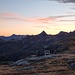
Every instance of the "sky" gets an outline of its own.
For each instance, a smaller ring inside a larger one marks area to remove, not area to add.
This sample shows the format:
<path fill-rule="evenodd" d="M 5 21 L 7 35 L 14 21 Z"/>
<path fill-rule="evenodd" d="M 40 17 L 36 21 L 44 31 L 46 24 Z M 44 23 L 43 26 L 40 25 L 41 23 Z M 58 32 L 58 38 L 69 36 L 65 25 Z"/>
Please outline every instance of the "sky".
<path fill-rule="evenodd" d="M 75 29 L 75 0 L 0 0 L 0 36 L 9 36 L 13 34 L 22 35 L 34 35 L 38 34 L 44 30 L 44 32 L 45 30 L 47 34 L 51 34 L 53 35 L 57 34 L 61 31 L 70 32 L 70 31 L 74 31 Z"/>

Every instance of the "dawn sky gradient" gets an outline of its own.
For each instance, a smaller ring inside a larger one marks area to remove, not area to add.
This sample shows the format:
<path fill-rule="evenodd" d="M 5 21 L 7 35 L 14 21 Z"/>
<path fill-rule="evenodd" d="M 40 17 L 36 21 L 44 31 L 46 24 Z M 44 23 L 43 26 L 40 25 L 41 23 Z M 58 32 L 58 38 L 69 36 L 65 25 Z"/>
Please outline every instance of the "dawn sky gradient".
<path fill-rule="evenodd" d="M 14 34 L 19 34 L 23 35 L 30 34 L 30 35 L 34 34 L 34 35 L 38 34 L 42 31 L 44 30 L 45 31 L 49 34 L 56 34 L 60 32 L 60 31 L 64 31 L 68 32 L 73 31 L 75 30 L 75 0 L 62 0 L 62 3 L 61 0 L 0 0 L 0 34 L 1 36 L 5 35 L 3 36 L 8 36 Z"/>

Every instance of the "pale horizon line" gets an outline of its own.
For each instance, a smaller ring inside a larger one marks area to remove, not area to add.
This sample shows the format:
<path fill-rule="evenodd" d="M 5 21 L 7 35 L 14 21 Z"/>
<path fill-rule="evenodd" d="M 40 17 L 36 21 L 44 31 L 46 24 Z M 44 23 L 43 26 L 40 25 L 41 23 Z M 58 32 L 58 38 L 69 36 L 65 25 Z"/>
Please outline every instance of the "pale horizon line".
<path fill-rule="evenodd" d="M 43 32 L 44 31 L 47 33 L 45 34 L 52 35 L 56 35 L 60 33 L 61 32 L 66 32 L 67 33 L 74 32 L 75 30 L 71 31 L 62 31 L 62 30 L 57 33 L 54 34 L 48 33 L 44 30 L 43 29 L 40 33 L 32 34 L 21 34 L 13 33 L 9 35 L 0 35 L 0 36 L 9 37 L 13 35 L 24 35 L 22 36 L 28 35 L 32 36 L 33 35 L 37 35 Z"/>

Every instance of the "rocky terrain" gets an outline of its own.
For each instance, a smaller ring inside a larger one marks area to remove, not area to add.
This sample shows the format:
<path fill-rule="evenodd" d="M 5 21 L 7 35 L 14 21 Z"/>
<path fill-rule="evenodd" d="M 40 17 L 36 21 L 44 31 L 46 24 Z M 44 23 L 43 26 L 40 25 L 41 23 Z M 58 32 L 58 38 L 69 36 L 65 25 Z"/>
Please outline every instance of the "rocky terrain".
<path fill-rule="evenodd" d="M 73 32 L 68 33 L 64 32 L 60 32 L 59 34 L 55 35 L 49 35 L 44 32 L 46 31 L 43 31 L 43 32 L 37 35 L 30 35 L 32 36 L 28 35 L 24 36 L 26 37 L 22 36 L 22 39 L 20 35 L 19 34 L 19 36 L 13 35 L 17 37 L 17 40 L 15 37 L 13 40 L 13 38 L 9 40 L 5 40 L 1 38 L 0 41 L 0 61 L 15 61 L 29 56 L 34 55 L 39 55 L 37 56 L 41 55 L 44 55 L 44 50 L 50 50 L 51 55 L 53 53 L 60 53 L 68 50 L 68 46 L 69 48 L 68 44 L 65 43 L 67 42 L 63 42 L 68 40 L 66 39 L 70 39 L 72 36 L 72 39 L 75 35 L 75 31 Z M 18 37 L 20 36 L 20 39 Z M 5 37 L 8 38 L 10 37 Z"/>
<path fill-rule="evenodd" d="M 19 38 L 15 39 L 16 38 L 8 40 L 7 40 L 0 38 L 0 75 L 75 75 L 75 31 L 67 33 L 68 32 L 63 32 L 62 30 L 59 34 L 55 35 L 50 35 L 46 34 L 46 33 L 44 30 L 43 32 L 37 35 L 25 35 L 25 37 L 18 39 Z M 50 51 L 50 55 L 45 55 L 45 52 L 43 51 Z"/>
<path fill-rule="evenodd" d="M 52 58 L 47 58 L 40 60 L 42 59 L 38 60 L 37 59 L 35 60 L 30 60 L 22 59 L 16 62 L 12 65 L 0 65 L 0 75 L 75 75 L 75 62 L 73 62 L 75 59 L 75 54 L 55 54 L 50 56 L 52 56 Z M 24 63 L 29 63 L 27 64 L 22 64 Z M 26 62 L 27 61 L 29 62 Z"/>

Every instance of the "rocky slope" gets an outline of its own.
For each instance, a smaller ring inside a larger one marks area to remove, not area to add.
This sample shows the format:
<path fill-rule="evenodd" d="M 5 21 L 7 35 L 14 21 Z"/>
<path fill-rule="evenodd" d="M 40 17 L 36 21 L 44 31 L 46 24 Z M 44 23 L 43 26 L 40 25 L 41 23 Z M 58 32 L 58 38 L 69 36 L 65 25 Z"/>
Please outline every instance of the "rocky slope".
<path fill-rule="evenodd" d="M 59 53 L 63 53 L 68 51 L 71 52 L 75 50 L 74 44 L 75 40 L 75 31 L 69 33 L 65 32 L 60 32 L 59 34 L 55 35 L 49 35 L 44 32 L 46 31 L 43 31 L 43 32 L 37 35 L 30 35 L 32 36 L 28 35 L 24 35 L 26 36 L 24 37 L 19 40 L 18 37 L 16 39 L 12 39 L 7 41 L 1 38 L 0 41 L 0 61 L 15 61 L 19 59 L 22 59 L 31 55 L 37 55 L 39 56 L 44 54 L 44 50 L 50 50 L 50 52 L 51 54 L 56 53 L 54 54 Z"/>

